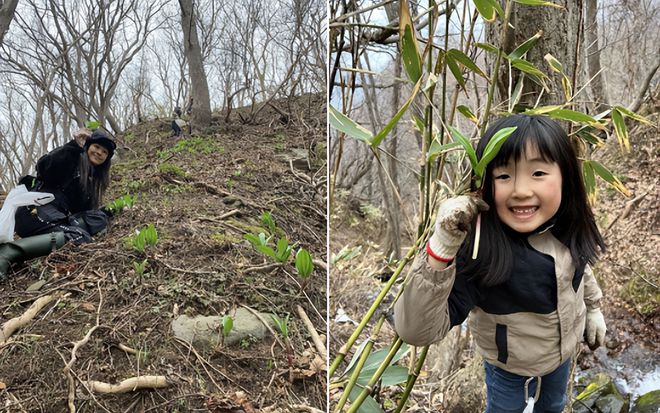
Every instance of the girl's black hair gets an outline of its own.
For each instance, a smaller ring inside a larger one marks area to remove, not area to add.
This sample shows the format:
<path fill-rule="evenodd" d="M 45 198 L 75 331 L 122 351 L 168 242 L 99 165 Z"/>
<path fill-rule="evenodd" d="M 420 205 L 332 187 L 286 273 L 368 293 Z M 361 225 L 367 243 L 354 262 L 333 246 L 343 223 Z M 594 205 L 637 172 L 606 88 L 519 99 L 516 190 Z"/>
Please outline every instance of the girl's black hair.
<path fill-rule="evenodd" d="M 80 184 L 83 191 L 90 196 L 92 209 L 96 209 L 100 206 L 104 194 L 110 183 L 110 174 L 109 172 L 111 164 L 109 157 L 102 165 L 94 166 L 90 161 L 86 150 L 81 154 L 79 167 L 80 173 Z"/>
<path fill-rule="evenodd" d="M 546 116 L 517 114 L 499 119 L 490 126 L 480 141 L 476 149 L 478 160 L 482 157 L 485 147 L 496 132 L 507 127 L 518 127 L 515 131 L 508 137 L 495 158 L 489 164 L 485 173 L 482 197 L 489 204 L 490 210 L 481 214 L 481 237 L 477 260 L 471 259 L 475 236 L 474 225 L 457 255 L 457 268 L 484 286 L 493 286 L 507 281 L 513 268 L 513 257 L 512 244 L 523 240 L 498 219 L 494 201 L 492 172 L 493 168 L 504 165 L 511 159 L 517 161 L 524 157 L 527 144 L 533 144 L 544 161 L 556 162 L 560 168 L 562 179 L 562 195 L 559 209 L 551 220 L 553 224 L 550 230 L 561 242 L 569 248 L 576 267 L 580 268 L 587 264 L 593 264 L 599 253 L 605 250 L 605 244 L 595 222 L 593 213 L 588 203 L 580 166 L 574 149 L 566 133 L 558 123 Z"/>

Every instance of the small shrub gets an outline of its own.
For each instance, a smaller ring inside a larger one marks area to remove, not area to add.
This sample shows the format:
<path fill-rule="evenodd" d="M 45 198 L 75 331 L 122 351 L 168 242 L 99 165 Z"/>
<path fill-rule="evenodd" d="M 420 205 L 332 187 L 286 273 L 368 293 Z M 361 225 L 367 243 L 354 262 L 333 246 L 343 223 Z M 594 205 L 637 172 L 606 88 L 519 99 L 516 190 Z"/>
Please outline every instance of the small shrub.
<path fill-rule="evenodd" d="M 155 228 L 154 224 L 150 224 L 145 228 L 128 237 L 127 242 L 130 247 L 136 251 L 140 253 L 144 253 L 147 246 L 155 246 L 158 241 L 158 234 Z"/>
<path fill-rule="evenodd" d="M 160 172 L 166 174 L 168 174 L 181 177 L 186 177 L 188 174 L 180 167 L 174 164 L 168 163 L 163 163 L 158 166 L 159 173 Z"/>

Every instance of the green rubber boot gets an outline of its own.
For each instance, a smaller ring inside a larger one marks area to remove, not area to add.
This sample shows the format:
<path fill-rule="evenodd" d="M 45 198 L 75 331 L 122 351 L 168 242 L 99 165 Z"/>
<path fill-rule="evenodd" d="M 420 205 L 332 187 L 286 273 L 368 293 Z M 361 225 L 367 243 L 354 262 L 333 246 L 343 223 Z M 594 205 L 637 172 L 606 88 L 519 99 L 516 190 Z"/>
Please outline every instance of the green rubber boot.
<path fill-rule="evenodd" d="M 38 235 L 20 239 L 16 241 L 0 244 L 0 281 L 4 281 L 9 266 L 13 263 L 27 260 L 38 257 L 47 255 L 56 249 L 64 245 L 65 241 L 64 232 L 53 232 L 53 233 Z"/>

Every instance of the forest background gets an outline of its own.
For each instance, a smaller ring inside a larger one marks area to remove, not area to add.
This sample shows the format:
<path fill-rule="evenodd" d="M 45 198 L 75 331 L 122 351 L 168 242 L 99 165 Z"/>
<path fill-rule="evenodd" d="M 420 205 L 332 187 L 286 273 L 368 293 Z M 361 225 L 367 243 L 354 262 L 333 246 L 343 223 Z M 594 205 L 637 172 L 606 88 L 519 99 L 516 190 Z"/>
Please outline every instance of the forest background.
<path fill-rule="evenodd" d="M 483 1 L 403 2 L 330 2 L 330 87 L 330 160 L 331 294 L 330 301 L 332 352 L 330 371 L 333 409 L 355 411 L 358 399 L 366 409 L 402 409 L 409 394 L 414 394 L 407 408 L 479 411 L 483 402 L 478 358 L 474 356 L 468 332 L 457 329 L 439 345 L 407 357 L 410 369 L 389 365 L 390 376 L 374 374 L 387 353 L 392 363 L 400 357 L 387 314 L 411 259 L 428 232 L 438 200 L 466 190 L 471 167 L 462 142 L 475 141 L 491 117 L 508 112 L 546 113 L 563 123 L 580 149 L 586 184 L 596 208 L 598 222 L 610 248 L 597 268 L 597 276 L 605 291 L 605 312 L 610 331 L 608 348 L 592 354 L 587 348 L 580 360 L 582 367 L 608 365 L 607 357 L 622 353 L 635 341 L 657 353 L 659 290 L 657 231 L 650 228 L 658 224 L 658 186 L 657 119 L 660 85 L 657 74 L 660 63 L 660 5 L 655 1 Z M 379 383 L 400 383 L 402 387 L 366 391 Z M 657 390 L 660 372 L 651 370 L 653 385 Z M 358 374 L 358 359 L 366 363 L 365 374 Z M 421 376 L 421 387 L 412 387 L 416 374 Z M 502 30 L 504 19 L 512 30 Z"/>

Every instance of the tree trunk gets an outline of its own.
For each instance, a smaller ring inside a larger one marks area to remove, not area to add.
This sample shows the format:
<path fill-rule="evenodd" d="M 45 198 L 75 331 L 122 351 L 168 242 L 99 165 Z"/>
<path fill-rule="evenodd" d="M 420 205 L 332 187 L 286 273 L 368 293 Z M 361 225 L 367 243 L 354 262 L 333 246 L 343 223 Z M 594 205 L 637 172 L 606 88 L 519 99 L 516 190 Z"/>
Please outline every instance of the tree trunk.
<path fill-rule="evenodd" d="M 5 35 L 8 30 L 11 23 L 13 19 L 18 0 L 7 0 L 0 3 L 0 46 L 2 43 Z"/>
<path fill-rule="evenodd" d="M 544 33 L 537 43 L 529 50 L 525 59 L 533 64 L 545 73 L 549 73 L 549 67 L 543 58 L 548 53 L 555 57 L 563 65 L 564 73 L 572 80 L 576 72 L 576 50 L 579 41 L 581 0 L 559 0 L 552 2 L 563 7 L 562 9 L 545 6 L 530 6 L 513 3 L 507 42 L 501 46 L 505 53 L 509 53 L 540 30 Z M 539 105 L 564 104 L 566 100 L 559 74 L 551 73 L 547 82 L 549 90 L 542 92 L 542 87 L 526 76 L 522 96 L 518 104 L 526 107 L 533 107 L 538 99 Z M 507 65 L 503 62 L 500 72 L 497 91 L 494 101 L 495 104 L 507 101 L 509 97 L 509 91 L 514 89 L 520 73 L 516 70 L 510 85 Z M 500 45 L 501 21 L 497 19 L 497 23 L 487 24 L 487 37 L 489 44 Z"/>
<path fill-rule="evenodd" d="M 203 65 L 203 61 L 201 48 L 198 39 L 196 24 L 193 13 L 193 7 L 192 0 L 179 0 L 181 10 L 182 24 L 184 35 L 184 47 L 186 58 L 188 62 L 189 74 L 191 81 L 191 96 L 193 100 L 191 119 L 192 125 L 196 127 L 208 127 L 211 122 L 211 114 L 209 90 L 206 76 Z"/>
<path fill-rule="evenodd" d="M 606 103 L 608 103 L 607 92 L 604 81 L 604 77 L 601 72 L 600 51 L 598 40 L 597 0 L 585 0 L 585 51 L 587 59 L 587 69 L 588 79 L 591 79 L 590 87 L 592 94 L 594 113 L 600 113 L 607 109 Z"/>

